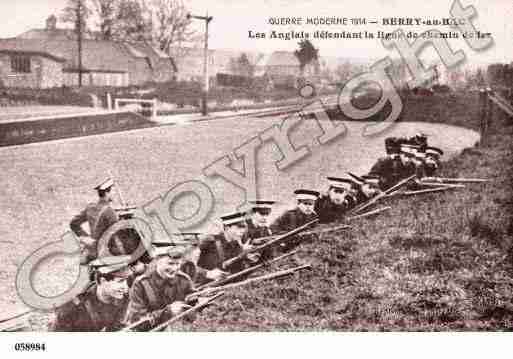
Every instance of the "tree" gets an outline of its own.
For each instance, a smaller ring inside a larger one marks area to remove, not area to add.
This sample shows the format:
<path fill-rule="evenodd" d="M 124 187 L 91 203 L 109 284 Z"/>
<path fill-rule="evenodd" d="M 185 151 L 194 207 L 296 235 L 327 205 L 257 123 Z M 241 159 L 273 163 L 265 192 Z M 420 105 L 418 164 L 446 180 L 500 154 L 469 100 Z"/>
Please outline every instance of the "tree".
<path fill-rule="evenodd" d="M 93 5 L 94 13 L 99 22 L 96 24 L 99 29 L 99 34 L 98 38 L 102 40 L 112 40 L 114 33 L 114 25 L 117 11 L 118 7 L 118 0 L 91 0 Z"/>
<path fill-rule="evenodd" d="M 314 61 L 318 64 L 318 51 L 309 40 L 302 40 L 298 43 L 299 49 L 294 52 L 295 55 L 298 59 L 300 63 L 300 71 L 303 73 L 305 66 L 313 62 Z"/>
<path fill-rule="evenodd" d="M 115 18 L 115 22 L 113 28 L 113 37 L 118 40 L 127 41 L 133 41 L 152 40 L 152 22 L 151 13 L 145 0 L 120 0 L 118 6 Z"/>
<path fill-rule="evenodd" d="M 507 65 L 505 64 L 500 63 L 496 63 L 494 64 L 490 64 L 487 69 L 487 75 L 488 83 L 495 86 L 499 85 L 503 85 L 506 83 L 507 69 Z"/>
<path fill-rule="evenodd" d="M 60 17 L 61 22 L 66 23 L 72 24 L 76 34 L 84 34 L 88 32 L 89 28 L 88 23 L 90 19 L 91 13 L 90 5 L 84 0 L 67 0 L 67 3 L 65 7 L 61 12 Z"/>
<path fill-rule="evenodd" d="M 187 18 L 188 10 L 182 0 L 150 0 L 150 6 L 152 10 L 153 26 L 152 32 L 154 41 L 160 50 L 166 53 L 169 53 L 171 46 L 181 46 L 181 44 L 190 40 L 194 37 L 195 31 L 190 29 L 191 19 Z"/>
<path fill-rule="evenodd" d="M 476 76 L 476 84 L 479 88 L 480 87 L 484 86 L 486 82 L 485 81 L 482 69 L 480 67 L 477 71 Z"/>
<path fill-rule="evenodd" d="M 61 21 L 71 23 L 74 25 L 74 30 L 77 35 L 78 59 L 77 58 L 78 68 L 78 86 L 81 87 L 82 85 L 82 42 L 84 35 L 88 30 L 87 23 L 91 14 L 91 10 L 85 0 L 68 0 L 66 7 L 62 11 L 61 17 Z"/>
<path fill-rule="evenodd" d="M 235 58 L 231 58 L 229 66 L 231 71 L 236 75 L 248 77 L 253 77 L 254 73 L 254 65 L 252 65 L 248 58 L 248 56 L 244 53 L 242 53 L 239 57 Z"/>

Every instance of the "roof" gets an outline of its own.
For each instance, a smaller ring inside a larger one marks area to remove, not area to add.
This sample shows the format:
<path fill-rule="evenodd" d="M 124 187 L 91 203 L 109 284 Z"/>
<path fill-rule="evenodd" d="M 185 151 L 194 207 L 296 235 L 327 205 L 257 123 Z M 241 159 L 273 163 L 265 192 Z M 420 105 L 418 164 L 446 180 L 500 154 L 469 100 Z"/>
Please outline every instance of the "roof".
<path fill-rule="evenodd" d="M 300 63 L 294 53 L 285 51 L 274 51 L 270 56 L 267 61 L 266 66 L 295 66 L 299 67 Z"/>
<path fill-rule="evenodd" d="M 50 40 L 72 40 L 77 38 L 76 33 L 71 29 L 49 29 L 43 28 L 45 29 L 32 29 L 21 34 L 17 36 L 17 38 L 24 39 L 29 39 Z"/>
<path fill-rule="evenodd" d="M 134 62 L 159 71 L 177 71 L 173 59 L 167 55 L 154 49 L 151 45 L 144 43 L 131 43 L 101 40 L 82 40 L 82 71 L 87 72 L 122 73 L 133 71 Z M 68 72 L 78 71 L 78 44 L 76 40 L 61 40 L 8 38 L 0 40 L 0 52 L 7 53 L 15 53 L 32 54 L 46 57 L 63 63 L 63 71 Z"/>
<path fill-rule="evenodd" d="M 171 57 L 162 51 L 152 46 L 146 42 L 139 41 L 138 42 L 125 43 L 125 45 L 131 48 L 135 51 L 139 53 L 144 55 L 144 57 L 149 59 L 153 68 L 160 67 L 164 67 L 171 66 L 174 72 L 178 72 L 177 71 L 175 63 Z"/>
<path fill-rule="evenodd" d="M 126 43 L 123 45 L 125 46 L 132 56 L 139 58 L 144 58 L 148 57 L 146 54 L 138 50 L 134 44 Z"/>
<path fill-rule="evenodd" d="M 82 66 L 83 70 L 109 72 L 128 72 L 129 68 L 129 61 L 133 59 L 131 55 L 123 44 L 111 41 L 84 40 L 82 44 L 83 51 L 82 62 Z M 72 40 L 52 40 L 30 39 L 22 39 L 12 38 L 10 39 L 0 39 L 0 51 L 5 51 L 46 54 L 47 56 L 61 59 L 65 59 L 64 69 L 78 69 L 78 45 L 76 41 Z"/>

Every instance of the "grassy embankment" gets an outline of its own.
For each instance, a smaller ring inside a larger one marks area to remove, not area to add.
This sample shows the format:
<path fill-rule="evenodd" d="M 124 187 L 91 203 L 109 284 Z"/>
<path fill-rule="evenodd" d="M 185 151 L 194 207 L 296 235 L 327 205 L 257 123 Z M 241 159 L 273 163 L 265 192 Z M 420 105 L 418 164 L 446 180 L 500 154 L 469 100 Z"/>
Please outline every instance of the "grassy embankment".
<path fill-rule="evenodd" d="M 282 266 L 307 262 L 312 264 L 314 270 L 297 274 L 293 277 L 272 282 L 254 284 L 243 289 L 233 290 L 215 306 L 206 309 L 195 322 L 178 326 L 177 330 L 345 330 L 513 330 L 513 263 L 512 259 L 513 229 L 512 219 L 513 211 L 513 168 L 512 145 L 513 121 L 497 111 L 489 134 L 479 147 L 467 149 L 459 156 L 445 163 L 440 175 L 448 177 L 478 177 L 492 179 L 489 184 L 472 184 L 461 190 L 415 197 L 388 200 L 393 210 L 378 217 L 353 223 L 356 229 L 342 233 L 325 235 L 313 242 L 303 244 L 295 258 Z M 402 120 L 440 122 L 479 129 L 477 97 L 450 97 L 412 98 L 405 100 Z"/>

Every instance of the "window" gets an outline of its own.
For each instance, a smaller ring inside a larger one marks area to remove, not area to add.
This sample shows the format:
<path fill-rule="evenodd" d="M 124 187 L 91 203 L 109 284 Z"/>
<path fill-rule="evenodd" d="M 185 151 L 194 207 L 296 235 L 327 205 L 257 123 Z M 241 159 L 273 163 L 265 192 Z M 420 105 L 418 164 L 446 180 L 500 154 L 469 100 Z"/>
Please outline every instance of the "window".
<path fill-rule="evenodd" d="M 28 56 L 24 56 L 16 55 L 11 57 L 11 68 L 13 72 L 18 73 L 30 73 L 31 71 L 31 64 L 30 57 Z"/>

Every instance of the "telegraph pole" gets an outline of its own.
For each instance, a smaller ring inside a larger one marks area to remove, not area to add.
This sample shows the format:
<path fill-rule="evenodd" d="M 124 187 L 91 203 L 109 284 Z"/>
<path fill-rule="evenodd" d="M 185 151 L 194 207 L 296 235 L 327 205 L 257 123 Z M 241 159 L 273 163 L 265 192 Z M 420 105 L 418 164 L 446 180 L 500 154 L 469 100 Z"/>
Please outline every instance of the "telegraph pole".
<path fill-rule="evenodd" d="M 187 14 L 188 19 L 192 18 L 195 19 L 204 20 L 206 28 L 205 28 L 204 51 L 204 82 L 202 94 L 202 113 L 205 117 L 208 114 L 207 103 L 209 87 L 208 59 L 208 41 L 209 23 L 213 18 L 212 16 L 208 17 L 208 11 L 206 16 L 198 16 Z"/>
<path fill-rule="evenodd" d="M 78 53 L 78 86 L 82 88 L 82 0 L 79 0 L 77 6 L 76 17 L 77 15 L 77 27 Z"/>

